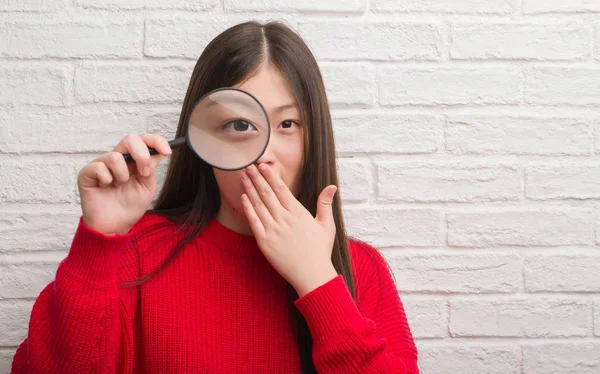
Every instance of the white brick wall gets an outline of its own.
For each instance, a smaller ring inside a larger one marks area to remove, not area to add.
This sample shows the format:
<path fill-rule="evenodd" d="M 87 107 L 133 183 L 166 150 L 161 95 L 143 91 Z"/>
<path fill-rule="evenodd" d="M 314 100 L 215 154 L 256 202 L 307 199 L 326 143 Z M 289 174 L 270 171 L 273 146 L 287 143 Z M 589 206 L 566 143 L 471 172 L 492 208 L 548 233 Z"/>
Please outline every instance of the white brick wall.
<path fill-rule="evenodd" d="M 125 133 L 149 131 L 172 136 L 191 70 L 203 47 L 224 28 L 248 19 L 282 19 L 301 32 L 319 60 L 332 105 L 345 212 L 350 233 L 381 248 L 394 272 L 420 352 L 422 373 L 600 373 L 600 213 L 600 42 L 600 0 L 334 0 L 330 1 L 254 0 L 3 0 L 0 7 L 0 373 L 8 372 L 15 348 L 25 337 L 31 305 L 42 288 L 53 278 L 56 267 L 68 249 L 80 214 L 75 182 L 78 169 L 101 152 L 108 151 Z"/>

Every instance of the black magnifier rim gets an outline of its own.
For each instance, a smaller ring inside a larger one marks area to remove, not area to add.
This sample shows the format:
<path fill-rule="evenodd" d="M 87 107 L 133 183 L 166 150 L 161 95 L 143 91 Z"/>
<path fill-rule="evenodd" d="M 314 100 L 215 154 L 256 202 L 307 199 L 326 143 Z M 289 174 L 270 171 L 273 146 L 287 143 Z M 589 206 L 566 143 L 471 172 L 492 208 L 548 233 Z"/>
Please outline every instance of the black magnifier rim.
<path fill-rule="evenodd" d="M 234 171 L 243 169 L 255 163 L 264 153 L 267 147 L 270 140 L 271 126 L 267 111 L 259 100 L 255 96 L 244 90 L 238 88 L 230 87 L 222 87 L 213 90 L 207 93 L 200 98 L 190 113 L 190 118 L 187 124 L 186 135 L 185 137 L 187 146 L 201 159 L 208 164 L 218 169 L 226 171 Z M 208 96 L 216 92 L 223 91 L 226 90 L 231 90 L 238 91 L 247 95 L 251 97 L 259 105 L 262 110 L 267 122 L 268 133 L 267 134 L 267 140 L 262 150 L 256 158 L 251 162 L 243 166 L 235 168 L 225 168 L 213 165 L 198 154 L 194 148 L 191 143 L 189 132 L 190 132 L 190 127 L 191 115 L 199 104 Z"/>

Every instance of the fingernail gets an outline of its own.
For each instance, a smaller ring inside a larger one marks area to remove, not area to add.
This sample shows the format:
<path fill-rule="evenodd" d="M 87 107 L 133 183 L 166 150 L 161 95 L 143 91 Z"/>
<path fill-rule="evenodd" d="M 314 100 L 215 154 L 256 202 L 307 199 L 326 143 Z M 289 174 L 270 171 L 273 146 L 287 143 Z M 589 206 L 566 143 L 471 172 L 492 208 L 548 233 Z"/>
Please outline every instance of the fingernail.
<path fill-rule="evenodd" d="M 267 170 L 267 165 L 265 164 L 261 164 L 258 166 L 260 170 L 264 172 L 265 171 Z"/>
<path fill-rule="evenodd" d="M 144 176 L 149 176 L 150 174 L 150 168 L 149 166 L 145 166 L 143 169 L 142 174 Z"/>

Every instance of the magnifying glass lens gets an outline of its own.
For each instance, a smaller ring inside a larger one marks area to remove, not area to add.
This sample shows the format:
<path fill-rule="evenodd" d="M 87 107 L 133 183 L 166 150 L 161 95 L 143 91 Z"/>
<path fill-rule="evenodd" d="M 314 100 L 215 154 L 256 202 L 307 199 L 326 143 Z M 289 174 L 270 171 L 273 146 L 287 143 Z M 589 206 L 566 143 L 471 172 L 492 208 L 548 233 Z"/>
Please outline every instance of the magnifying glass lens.
<path fill-rule="evenodd" d="M 255 162 L 263 153 L 268 142 L 270 129 L 268 117 L 263 107 L 254 97 L 243 91 L 235 89 L 221 89 L 209 93 L 200 100 L 191 113 L 188 126 L 188 143 L 200 158 L 215 167 L 226 170 L 234 170 L 243 168 Z"/>

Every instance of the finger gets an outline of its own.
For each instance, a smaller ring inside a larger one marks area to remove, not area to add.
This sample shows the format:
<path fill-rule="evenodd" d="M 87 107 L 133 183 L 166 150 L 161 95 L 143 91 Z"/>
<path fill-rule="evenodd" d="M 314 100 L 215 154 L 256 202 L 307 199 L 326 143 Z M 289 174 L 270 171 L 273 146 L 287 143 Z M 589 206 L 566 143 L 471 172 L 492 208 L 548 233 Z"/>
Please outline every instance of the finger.
<path fill-rule="evenodd" d="M 333 203 L 333 198 L 337 190 L 337 186 L 328 186 L 323 190 L 319 196 L 317 206 L 316 220 L 329 228 L 332 224 L 335 228 L 332 205 Z"/>
<path fill-rule="evenodd" d="M 244 169 L 241 174 L 242 183 L 247 196 L 253 207 L 257 215 L 260 219 L 264 227 L 268 227 L 274 224 L 275 221 L 269 210 L 261 198 L 259 194 L 252 181 Z"/>
<path fill-rule="evenodd" d="M 163 137 L 159 135 L 151 134 L 145 134 L 141 136 L 141 137 L 144 142 L 147 146 L 155 149 L 160 154 L 164 156 L 168 156 L 172 154 L 172 150 L 167 140 Z"/>
<path fill-rule="evenodd" d="M 103 155 L 94 161 L 103 162 L 112 175 L 114 179 L 115 185 L 119 185 L 125 183 L 129 180 L 130 176 L 130 172 L 125 161 L 122 154 L 118 152 L 110 152 Z"/>
<path fill-rule="evenodd" d="M 298 201 L 285 183 L 281 178 L 269 165 L 263 163 L 259 165 L 259 169 L 262 174 L 271 187 L 273 191 L 277 197 L 281 205 L 290 212 L 292 208 Z"/>
<path fill-rule="evenodd" d="M 257 191 L 259 196 L 264 203 L 267 207 L 273 218 L 277 221 L 280 219 L 283 210 L 285 209 L 280 202 L 277 196 L 270 185 L 265 178 L 259 171 L 255 165 L 250 165 L 246 170 L 254 186 Z"/>
<path fill-rule="evenodd" d="M 97 167 L 95 167 L 96 179 L 97 177 L 99 187 L 105 187 L 109 185 L 113 182 L 114 179 L 111 173 L 107 167 L 104 163 L 99 162 L 97 163 L 93 163 L 97 165 Z"/>
<path fill-rule="evenodd" d="M 257 239 L 261 239 L 265 237 L 265 229 L 263 225 L 247 195 L 243 193 L 242 198 L 242 202 L 246 216 L 248 222 L 254 234 Z"/>
<path fill-rule="evenodd" d="M 151 171 L 151 156 L 148 147 L 139 135 L 135 134 L 130 134 L 123 139 L 114 150 L 121 153 L 129 153 L 135 162 L 136 168 L 139 174 L 146 177 L 150 175 Z"/>
<path fill-rule="evenodd" d="M 106 165 L 102 162 L 91 162 L 82 168 L 78 175 L 79 185 L 83 187 L 94 187 L 98 186 L 103 187 L 110 185 L 113 181 L 113 177 Z"/>

